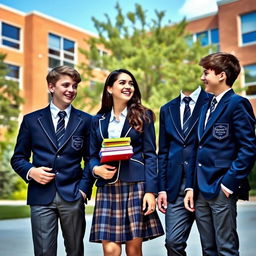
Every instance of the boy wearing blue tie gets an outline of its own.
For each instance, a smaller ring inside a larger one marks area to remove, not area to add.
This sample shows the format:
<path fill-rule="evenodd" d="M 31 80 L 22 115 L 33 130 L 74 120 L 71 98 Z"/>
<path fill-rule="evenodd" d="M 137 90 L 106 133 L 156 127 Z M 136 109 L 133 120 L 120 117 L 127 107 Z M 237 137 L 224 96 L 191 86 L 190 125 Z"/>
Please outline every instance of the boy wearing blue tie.
<path fill-rule="evenodd" d="M 184 199 L 185 207 L 190 211 L 195 211 L 197 224 L 201 240 L 203 255 L 213 256 L 217 255 L 230 256 L 239 256 L 239 245 L 236 222 L 237 211 L 236 206 L 237 201 L 241 194 L 248 194 L 249 187 L 247 177 L 254 164 L 256 156 L 255 117 L 251 105 L 247 99 L 235 94 L 231 87 L 240 73 L 240 65 L 238 59 L 231 54 L 219 52 L 208 55 L 200 60 L 199 65 L 203 67 L 203 72 L 201 79 L 205 86 L 205 90 L 214 94 L 213 98 L 209 104 L 204 106 L 200 116 L 198 130 L 198 138 L 199 142 L 198 146 L 195 172 L 194 192 L 192 190 L 188 191 Z M 193 193 L 197 191 L 197 198 L 194 205 Z"/>
<path fill-rule="evenodd" d="M 52 256 L 57 255 L 57 246 L 58 220 L 60 220 L 67 256 L 84 256 L 83 239 L 85 231 L 85 221 L 84 202 L 86 198 L 90 197 L 93 180 L 88 170 L 89 150 L 89 134 L 91 119 L 90 115 L 74 108 L 71 104 L 77 95 L 77 89 L 78 85 L 81 80 L 79 73 L 71 67 L 65 66 L 59 66 L 50 71 L 47 76 L 48 88 L 52 96 L 52 101 L 47 107 L 24 116 L 20 129 L 14 153 L 11 162 L 13 168 L 28 184 L 28 195 L 27 202 L 30 206 L 31 210 L 31 219 L 34 248 L 34 255 L 39 256 L 47 255 Z M 80 164 L 84 160 L 84 169 Z"/>
<path fill-rule="evenodd" d="M 161 107 L 160 114 L 159 144 L 158 161 L 158 180 L 159 192 L 157 201 L 159 210 L 165 214 L 165 222 L 166 234 L 165 245 L 168 256 L 173 256 L 186 255 L 185 249 L 187 245 L 186 243 L 195 218 L 193 213 L 187 211 L 184 206 L 184 202 L 185 190 L 192 188 L 188 178 L 193 174 L 191 172 L 194 168 L 196 153 L 197 129 L 199 116 L 203 105 L 207 103 L 210 99 L 211 95 L 207 94 L 199 85 L 193 92 L 183 89 L 178 97 L 172 100 Z"/>

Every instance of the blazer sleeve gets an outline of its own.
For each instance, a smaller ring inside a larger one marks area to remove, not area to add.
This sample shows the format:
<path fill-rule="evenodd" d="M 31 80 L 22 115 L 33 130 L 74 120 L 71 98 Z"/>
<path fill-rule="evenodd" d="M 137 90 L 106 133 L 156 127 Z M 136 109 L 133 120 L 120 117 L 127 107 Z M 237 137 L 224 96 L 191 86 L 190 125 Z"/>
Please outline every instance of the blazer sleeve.
<path fill-rule="evenodd" d="M 29 125 L 29 123 L 25 115 L 21 124 L 17 139 L 16 145 L 14 151 L 14 153 L 11 159 L 11 165 L 15 172 L 26 182 L 28 182 L 27 178 L 27 174 L 29 170 L 33 167 L 34 167 L 31 162 L 30 164 L 31 150 L 31 139 Z"/>
<path fill-rule="evenodd" d="M 91 116 L 90 116 L 87 121 L 85 127 L 86 131 L 85 136 L 85 149 L 83 153 L 84 167 L 82 179 L 80 180 L 79 187 L 82 191 L 86 193 L 87 198 L 90 199 L 92 191 L 92 188 L 95 181 L 95 178 L 93 177 L 89 167 L 89 162 L 90 156 L 89 152 L 90 144 L 90 136 L 91 128 L 90 130 L 91 122 Z"/>
<path fill-rule="evenodd" d="M 230 168 L 224 176 L 222 180 L 222 184 L 237 194 L 238 188 L 241 183 L 247 176 L 251 170 L 255 161 L 256 157 L 256 148 L 255 125 L 255 117 L 251 105 L 247 99 L 241 97 L 239 102 L 235 102 L 235 108 L 232 114 L 232 121 L 231 128 L 235 132 L 233 132 L 237 145 L 237 151 L 236 158 L 233 160 Z"/>
<path fill-rule="evenodd" d="M 155 132 L 155 131 L 153 119 L 151 116 L 151 120 L 148 124 L 148 122 L 144 122 L 143 139 L 143 150 L 145 169 L 145 182 L 146 180 L 145 192 L 157 193 L 158 192 L 157 181 L 157 161 L 156 148 L 156 144 L 155 139 L 156 141 Z"/>
<path fill-rule="evenodd" d="M 100 159 L 99 154 L 101 147 L 101 141 L 99 141 L 99 139 L 97 135 L 97 130 L 99 130 L 99 120 L 97 116 L 95 116 L 94 118 L 93 116 L 92 122 L 90 136 L 90 145 L 89 150 L 90 154 L 89 167 L 92 174 L 93 174 L 93 168 L 96 166 L 102 165 L 100 163 Z"/>
<path fill-rule="evenodd" d="M 168 155 L 169 147 L 169 140 L 167 137 L 165 126 L 165 115 L 163 107 L 160 110 L 160 118 L 159 137 L 159 141 L 158 160 L 158 191 L 166 191 L 166 187 L 167 175 L 166 176 L 167 168 Z"/>

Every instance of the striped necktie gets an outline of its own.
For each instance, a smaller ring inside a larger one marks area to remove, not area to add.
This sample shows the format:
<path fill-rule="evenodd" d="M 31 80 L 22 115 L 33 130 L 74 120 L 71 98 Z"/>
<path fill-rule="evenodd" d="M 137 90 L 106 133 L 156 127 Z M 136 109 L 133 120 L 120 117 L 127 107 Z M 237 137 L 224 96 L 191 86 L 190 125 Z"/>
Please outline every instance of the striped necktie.
<path fill-rule="evenodd" d="M 191 118 L 191 110 L 189 104 L 192 99 L 189 97 L 184 97 L 183 100 L 185 104 L 183 119 L 183 130 L 184 136 L 186 136 L 188 131 L 190 116 Z"/>
<path fill-rule="evenodd" d="M 66 113 L 65 111 L 61 111 L 58 113 L 59 119 L 57 125 L 56 133 L 57 143 L 58 141 L 58 146 L 60 146 L 63 138 L 64 137 L 65 129 L 65 119 Z"/>
<path fill-rule="evenodd" d="M 216 104 L 217 104 L 217 101 L 215 97 L 214 97 L 211 102 L 210 106 L 209 110 L 210 108 L 210 111 L 207 122 L 209 121 L 211 117 L 213 112 L 214 112 Z"/>

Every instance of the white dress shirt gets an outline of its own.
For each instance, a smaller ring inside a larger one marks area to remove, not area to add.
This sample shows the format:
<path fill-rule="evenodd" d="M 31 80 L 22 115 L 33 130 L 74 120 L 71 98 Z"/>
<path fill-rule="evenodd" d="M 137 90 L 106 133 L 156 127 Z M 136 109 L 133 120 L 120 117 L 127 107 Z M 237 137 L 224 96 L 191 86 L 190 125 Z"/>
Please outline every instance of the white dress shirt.
<path fill-rule="evenodd" d="M 191 101 L 189 102 L 190 112 L 191 110 L 191 115 L 192 115 L 194 108 L 198 98 L 201 91 L 201 87 L 199 86 L 196 90 L 192 92 L 189 96 L 191 99 Z M 185 102 L 183 101 L 184 97 L 189 97 L 187 96 L 181 91 L 180 94 L 180 113 L 181 127 L 183 130 L 183 119 L 185 106 Z"/>
<path fill-rule="evenodd" d="M 50 104 L 50 108 L 51 114 L 52 119 L 55 130 L 56 132 L 57 125 L 59 118 L 58 113 L 61 111 L 65 111 L 66 113 L 65 120 L 64 118 L 65 122 L 65 129 L 67 126 L 67 124 L 69 120 L 71 111 L 71 105 L 68 106 L 65 110 L 61 110 L 51 102 Z"/>
<path fill-rule="evenodd" d="M 109 138 L 119 138 L 121 137 L 121 133 L 125 122 L 125 120 L 127 116 L 127 111 L 128 113 L 127 106 L 120 114 L 118 118 L 117 119 L 115 115 L 112 107 L 111 114 L 111 116 L 109 121 L 108 130 L 108 134 Z"/>

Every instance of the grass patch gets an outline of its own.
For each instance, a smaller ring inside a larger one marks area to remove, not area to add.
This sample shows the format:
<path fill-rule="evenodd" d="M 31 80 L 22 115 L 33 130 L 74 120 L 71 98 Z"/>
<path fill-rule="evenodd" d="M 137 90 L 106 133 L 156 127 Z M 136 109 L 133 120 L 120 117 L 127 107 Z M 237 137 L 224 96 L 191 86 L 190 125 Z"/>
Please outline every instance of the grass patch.
<path fill-rule="evenodd" d="M 256 196 L 256 189 L 251 189 L 249 193 L 250 196 Z"/>
<path fill-rule="evenodd" d="M 17 206 L 7 205 L 1 205 L 0 208 L 0 220 L 8 219 L 25 218 L 30 217 L 30 207 L 26 205 L 25 206 L 21 205 Z"/>
<path fill-rule="evenodd" d="M 11 219 L 22 218 L 26 218 L 30 217 L 30 207 L 27 205 L 21 205 L 17 206 L 9 205 L 0 205 L 0 220 Z M 95 207 L 90 205 L 85 207 L 86 211 L 87 216 L 88 215 L 93 213 L 94 208 Z"/>

